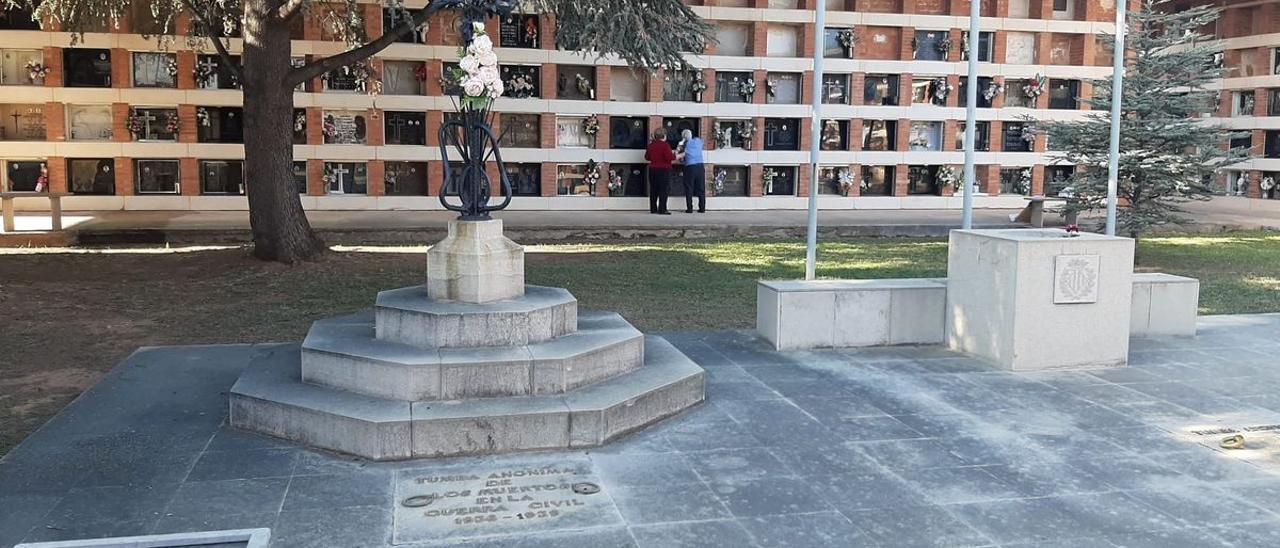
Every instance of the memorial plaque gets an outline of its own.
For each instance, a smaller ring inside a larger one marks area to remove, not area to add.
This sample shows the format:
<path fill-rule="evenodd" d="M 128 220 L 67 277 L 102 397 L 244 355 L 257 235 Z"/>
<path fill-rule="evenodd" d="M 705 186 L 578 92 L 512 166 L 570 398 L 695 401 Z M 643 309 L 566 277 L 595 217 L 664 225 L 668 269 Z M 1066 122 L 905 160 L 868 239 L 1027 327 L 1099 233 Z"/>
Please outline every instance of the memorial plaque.
<path fill-rule="evenodd" d="M 68 122 L 70 140 L 111 140 L 113 132 L 113 123 L 110 105 L 66 105 L 66 115 Z"/>
<path fill-rule="evenodd" d="M 530 14 L 512 13 L 501 19 L 499 29 L 499 43 L 502 48 L 531 48 L 535 49 L 539 47 L 539 23 L 537 14 Z"/>
<path fill-rule="evenodd" d="M 643 149 L 647 146 L 648 119 L 644 117 L 627 117 L 613 116 L 609 118 L 610 130 L 610 147 L 614 149 Z"/>
<path fill-rule="evenodd" d="M 365 142 L 367 125 L 364 113 L 352 111 L 325 111 L 323 120 L 324 126 L 323 132 L 325 144 L 361 144 Z"/>
<path fill-rule="evenodd" d="M 81 49 L 69 48 L 63 50 L 64 60 L 64 86 L 69 87 L 111 87 L 111 57 L 110 50 L 104 49 Z"/>
<path fill-rule="evenodd" d="M 41 141 L 46 139 L 46 123 L 42 104 L 1 104 L 0 109 L 0 140 L 32 140 Z"/>
<path fill-rule="evenodd" d="M 513 534 L 526 535 L 561 530 L 620 525 L 623 521 L 609 495 L 599 490 L 601 482 L 585 459 L 551 464 L 535 463 L 478 471 L 472 466 L 451 469 L 438 467 L 414 471 L 402 471 L 397 476 L 393 544 L 470 539 Z"/>
<path fill-rule="evenodd" d="M 1054 304 L 1065 304 L 1095 303 L 1098 299 L 1098 280 L 1100 255 L 1057 255 L 1055 259 L 1054 282 Z"/>

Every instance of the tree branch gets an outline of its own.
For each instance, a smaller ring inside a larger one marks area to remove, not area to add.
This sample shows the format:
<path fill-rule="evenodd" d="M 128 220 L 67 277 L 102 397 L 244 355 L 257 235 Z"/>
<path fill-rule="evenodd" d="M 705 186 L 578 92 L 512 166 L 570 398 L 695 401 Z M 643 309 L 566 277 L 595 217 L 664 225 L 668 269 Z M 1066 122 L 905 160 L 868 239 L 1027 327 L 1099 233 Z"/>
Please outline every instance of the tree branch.
<path fill-rule="evenodd" d="M 281 20 L 286 22 L 301 12 L 301 10 L 306 0 L 284 0 L 276 11 L 277 12 L 276 16 Z"/>
<path fill-rule="evenodd" d="M 336 69 L 368 58 L 388 47 L 400 38 L 413 31 L 429 17 L 440 10 L 455 7 L 461 4 L 461 0 L 436 0 L 431 2 L 414 16 L 411 22 L 404 22 L 381 36 L 359 47 L 313 61 L 301 67 L 291 70 L 285 80 L 286 84 L 292 87 Z"/>
<path fill-rule="evenodd" d="M 206 37 L 213 42 L 216 51 L 222 61 L 229 69 L 234 76 L 241 81 L 244 81 L 242 67 L 233 57 L 230 53 L 220 37 L 214 35 L 213 29 L 216 28 L 206 13 L 198 8 L 191 0 L 181 0 L 183 4 L 193 15 L 206 32 Z"/>

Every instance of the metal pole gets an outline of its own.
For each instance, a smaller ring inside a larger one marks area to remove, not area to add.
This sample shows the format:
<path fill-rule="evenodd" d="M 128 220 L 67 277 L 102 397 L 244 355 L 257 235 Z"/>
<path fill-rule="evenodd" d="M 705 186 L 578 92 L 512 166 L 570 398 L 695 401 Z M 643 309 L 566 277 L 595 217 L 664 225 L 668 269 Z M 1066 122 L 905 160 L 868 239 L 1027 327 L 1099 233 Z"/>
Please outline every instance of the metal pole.
<path fill-rule="evenodd" d="M 977 72 L 978 49 L 980 40 L 979 25 L 981 0 L 970 0 L 970 12 L 968 38 L 966 104 L 966 116 L 963 182 L 962 229 L 972 229 L 973 188 L 976 178 L 975 166 L 976 116 L 976 106 L 978 89 L 978 76 Z"/>
<path fill-rule="evenodd" d="M 1113 57 L 1113 80 L 1111 104 L 1110 150 L 1109 154 L 1105 233 L 1109 236 L 1115 236 L 1116 225 L 1118 182 L 1118 165 L 1120 149 L 1121 111 L 1125 55 L 1125 21 L 1127 5 L 1126 0 L 1117 0 L 1115 22 L 1116 27 Z"/>
<path fill-rule="evenodd" d="M 806 256 L 805 280 L 812 280 L 816 279 L 817 211 L 817 202 L 819 178 L 819 156 L 821 133 L 821 108 L 823 92 L 823 64 L 825 40 L 825 0 L 817 1 L 814 38 L 814 60 L 812 88 L 810 172 L 808 200 Z"/>

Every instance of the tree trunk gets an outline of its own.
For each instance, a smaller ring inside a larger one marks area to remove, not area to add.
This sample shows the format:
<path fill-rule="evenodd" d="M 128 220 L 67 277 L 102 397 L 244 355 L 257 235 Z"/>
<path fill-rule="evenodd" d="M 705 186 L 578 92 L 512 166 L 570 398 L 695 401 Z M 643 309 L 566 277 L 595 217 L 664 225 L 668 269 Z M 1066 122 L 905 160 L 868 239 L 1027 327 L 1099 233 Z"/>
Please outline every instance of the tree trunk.
<path fill-rule="evenodd" d="M 245 169 L 251 228 L 254 242 L 254 255 L 260 259 L 290 263 L 313 259 L 327 248 L 309 225 L 293 180 L 293 90 L 284 80 L 290 69 L 290 33 L 286 22 L 272 15 L 267 0 L 249 0 L 245 2 L 244 48 L 242 58 L 243 76 Z"/>

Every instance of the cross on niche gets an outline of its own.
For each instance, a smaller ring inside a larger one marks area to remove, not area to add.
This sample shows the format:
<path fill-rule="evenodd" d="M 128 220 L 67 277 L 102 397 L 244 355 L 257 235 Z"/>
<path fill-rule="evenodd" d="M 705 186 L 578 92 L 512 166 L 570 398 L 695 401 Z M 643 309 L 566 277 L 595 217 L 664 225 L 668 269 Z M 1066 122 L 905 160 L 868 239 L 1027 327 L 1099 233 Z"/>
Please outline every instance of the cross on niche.
<path fill-rule="evenodd" d="M 14 126 L 15 134 L 19 129 L 19 120 L 21 119 L 22 115 L 16 111 L 10 115 L 14 121 Z"/>
<path fill-rule="evenodd" d="M 201 81 L 202 87 L 216 88 L 218 84 L 218 64 L 213 58 L 205 58 L 198 63 L 204 74 L 208 75 L 207 79 L 202 83 Z"/>
<path fill-rule="evenodd" d="M 397 115 L 393 116 L 388 116 L 387 125 L 392 128 L 395 142 L 402 142 L 402 128 L 409 123 L 400 116 Z"/>
<path fill-rule="evenodd" d="M 152 136 L 152 130 L 151 123 L 159 119 L 149 111 L 144 110 L 138 115 L 139 119 L 143 123 L 144 135 L 148 137 Z"/>
<path fill-rule="evenodd" d="M 345 168 L 344 164 L 337 164 L 337 167 L 332 168 L 330 171 L 334 176 L 334 183 L 335 187 L 333 190 L 341 193 L 345 193 L 345 183 L 347 174 L 351 173 L 350 169 Z"/>

